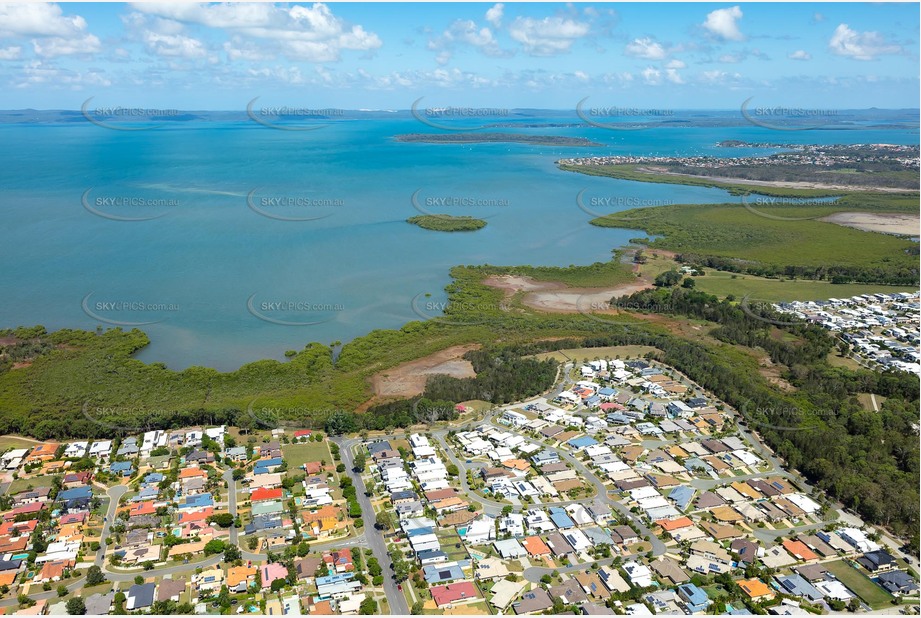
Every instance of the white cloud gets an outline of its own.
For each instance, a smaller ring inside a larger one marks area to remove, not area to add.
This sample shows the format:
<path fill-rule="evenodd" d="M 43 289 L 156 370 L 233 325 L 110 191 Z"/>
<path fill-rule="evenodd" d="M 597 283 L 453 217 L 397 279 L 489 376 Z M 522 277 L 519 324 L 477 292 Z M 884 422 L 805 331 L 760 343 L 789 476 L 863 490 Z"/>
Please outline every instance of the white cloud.
<path fill-rule="evenodd" d="M 31 86 L 46 86 L 54 88 L 64 88 L 72 90 L 80 90 L 85 86 L 98 86 L 107 87 L 111 85 L 111 81 L 101 71 L 92 69 L 85 72 L 80 72 L 59 68 L 41 59 L 29 61 L 22 69 L 22 78 L 13 85 L 18 88 L 27 88 Z"/>
<path fill-rule="evenodd" d="M 436 61 L 440 64 L 446 64 L 450 59 L 455 48 L 459 45 L 466 45 L 474 47 L 488 56 L 497 57 L 507 55 L 499 46 L 490 28 L 486 27 L 480 27 L 471 20 L 457 20 L 439 37 L 429 41 L 427 47 L 431 51 L 437 51 Z"/>
<path fill-rule="evenodd" d="M 682 69 L 687 67 L 686 63 L 678 59 L 674 59 L 665 64 L 666 68 L 675 69 Z"/>
<path fill-rule="evenodd" d="M 670 82 L 676 84 L 684 84 L 685 82 L 681 76 L 676 69 L 670 68 L 666 70 L 666 79 Z"/>
<path fill-rule="evenodd" d="M 366 31 L 361 25 L 349 25 L 333 14 L 324 3 L 316 3 L 311 6 L 277 6 L 270 4 L 229 3 L 223 4 L 153 4 L 139 3 L 131 6 L 140 12 L 184 23 L 226 30 L 244 37 L 263 40 L 269 49 L 260 54 L 265 55 L 277 50 L 294 59 L 315 62 L 327 62 L 339 60 L 342 50 L 372 51 L 382 47 L 382 41 L 375 33 Z M 258 53 L 250 48 L 249 55 Z"/>
<path fill-rule="evenodd" d="M 82 37 L 74 38 L 53 37 L 44 39 L 33 39 L 32 43 L 34 52 L 38 55 L 44 57 L 54 57 L 67 55 L 84 54 L 89 54 L 100 51 L 101 48 L 99 39 L 93 35 L 88 34 Z"/>
<path fill-rule="evenodd" d="M 657 85 L 661 83 L 661 78 L 662 74 L 660 70 L 650 66 L 643 70 L 641 73 L 645 83 L 649 85 Z"/>
<path fill-rule="evenodd" d="M 629 56 L 651 60 L 662 60 L 668 55 L 662 45 L 651 38 L 637 38 L 627 45 L 624 52 Z"/>
<path fill-rule="evenodd" d="M 704 71 L 701 76 L 703 81 L 707 83 L 720 83 L 727 77 L 727 73 L 723 71 L 717 70 L 713 70 L 709 71 Z"/>
<path fill-rule="evenodd" d="M 719 62 L 724 63 L 736 63 L 740 62 L 741 58 L 738 54 L 722 54 L 718 59 Z"/>
<path fill-rule="evenodd" d="M 80 35 L 85 32 L 87 24 L 84 18 L 80 16 L 64 16 L 61 8 L 57 4 L 43 3 L 22 3 L 18 4 L 0 4 L 0 36 L 13 37 L 17 36 L 30 37 L 60 37 L 65 38 Z"/>
<path fill-rule="evenodd" d="M 551 56 L 568 52 L 571 48 L 575 41 L 587 35 L 590 29 L 587 23 L 560 17 L 547 17 L 541 20 L 518 17 L 510 26 L 509 33 L 513 40 L 520 42 L 526 52 L 535 56 Z"/>
<path fill-rule="evenodd" d="M 32 37 L 33 50 L 40 56 L 49 57 L 79 54 L 89 54 L 100 51 L 101 45 L 98 38 L 87 31 L 87 23 L 83 17 L 78 15 L 66 16 L 57 4 L 44 3 L 0 4 L 0 36 L 9 38 Z"/>
<path fill-rule="evenodd" d="M 500 28 L 504 12 L 504 3 L 498 3 L 486 11 L 485 19 L 496 28 Z"/>
<path fill-rule="evenodd" d="M 739 41 L 745 38 L 739 29 L 737 22 L 743 17 L 742 11 L 738 5 L 732 7 L 715 10 L 708 14 L 703 26 L 709 33 L 720 39 L 725 40 Z"/>
<path fill-rule="evenodd" d="M 881 55 L 898 53 L 902 51 L 902 47 L 887 42 L 882 35 L 875 31 L 860 32 L 850 29 L 847 24 L 839 24 L 829 42 L 829 47 L 834 54 L 861 60 L 872 60 Z"/>
<path fill-rule="evenodd" d="M 796 50 L 788 55 L 788 58 L 795 60 L 806 61 L 810 60 L 813 57 L 809 53 L 803 50 Z"/>

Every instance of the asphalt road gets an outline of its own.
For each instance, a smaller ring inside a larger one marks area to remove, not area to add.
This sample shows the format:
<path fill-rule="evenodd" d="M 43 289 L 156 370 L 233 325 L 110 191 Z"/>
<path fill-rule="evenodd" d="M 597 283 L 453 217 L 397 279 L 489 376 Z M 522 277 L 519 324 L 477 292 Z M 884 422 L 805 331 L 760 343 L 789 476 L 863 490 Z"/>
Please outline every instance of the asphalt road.
<path fill-rule="evenodd" d="M 410 613 L 408 605 L 404 596 L 397 586 L 393 570 L 390 565 L 392 564 L 383 536 L 380 531 L 375 529 L 376 516 L 370 500 L 365 494 L 366 487 L 360 474 L 353 471 L 353 457 L 352 448 L 362 440 L 358 439 L 345 440 L 341 438 L 331 438 L 340 448 L 340 456 L 357 491 L 357 499 L 362 510 L 362 517 L 364 522 L 365 538 L 374 555 L 384 570 L 384 579 L 383 586 L 390 609 L 389 613 L 393 615 L 406 615 Z"/>

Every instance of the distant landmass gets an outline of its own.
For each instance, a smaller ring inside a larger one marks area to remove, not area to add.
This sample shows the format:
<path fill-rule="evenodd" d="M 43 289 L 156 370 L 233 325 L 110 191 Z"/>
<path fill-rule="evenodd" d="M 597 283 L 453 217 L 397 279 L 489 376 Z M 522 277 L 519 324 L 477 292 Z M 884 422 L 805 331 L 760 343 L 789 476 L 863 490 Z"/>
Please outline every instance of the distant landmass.
<path fill-rule="evenodd" d="M 396 141 L 403 142 L 430 143 L 449 143 L 462 144 L 495 142 L 496 143 L 520 143 L 542 145 L 569 146 L 590 146 L 595 147 L 604 145 L 585 138 L 542 135 L 534 135 L 503 133 L 470 133 L 448 134 L 422 134 L 414 133 L 395 136 Z"/>

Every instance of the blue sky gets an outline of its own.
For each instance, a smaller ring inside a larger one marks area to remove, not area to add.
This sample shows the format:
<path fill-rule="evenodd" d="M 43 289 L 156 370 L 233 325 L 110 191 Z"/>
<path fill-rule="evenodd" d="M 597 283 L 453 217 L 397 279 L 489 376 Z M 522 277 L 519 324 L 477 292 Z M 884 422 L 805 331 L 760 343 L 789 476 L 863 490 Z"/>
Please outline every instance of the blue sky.
<path fill-rule="evenodd" d="M 425 105 L 528 107 L 570 109 L 583 97 L 612 104 L 678 109 L 734 109 L 752 95 L 759 105 L 808 106 L 818 108 L 919 107 L 918 3 L 861 4 L 853 3 L 713 4 L 587 3 L 299 4 L 37 3 L 0 6 L 0 108 L 77 109 L 91 95 L 95 104 L 183 109 L 242 109 L 255 95 L 278 104 L 355 109 L 408 109 L 414 100 L 425 96 Z"/>

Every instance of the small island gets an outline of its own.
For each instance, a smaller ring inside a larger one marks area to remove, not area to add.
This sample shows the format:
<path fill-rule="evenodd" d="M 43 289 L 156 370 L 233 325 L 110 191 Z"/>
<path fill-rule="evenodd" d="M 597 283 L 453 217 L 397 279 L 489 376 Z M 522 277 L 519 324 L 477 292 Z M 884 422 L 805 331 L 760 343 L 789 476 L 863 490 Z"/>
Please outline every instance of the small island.
<path fill-rule="evenodd" d="M 475 231 L 481 229 L 486 226 L 486 221 L 468 216 L 456 216 L 444 214 L 434 214 L 430 215 L 421 215 L 408 218 L 407 222 L 428 230 L 449 232 L 462 231 Z"/>
<path fill-rule="evenodd" d="M 400 142 L 431 143 L 467 144 L 478 143 L 520 143 L 536 145 L 569 146 L 591 146 L 595 147 L 604 145 L 585 138 L 544 135 L 532 135 L 508 133 L 491 133 L 463 133 L 441 134 L 416 133 L 396 135 L 395 139 Z"/>

